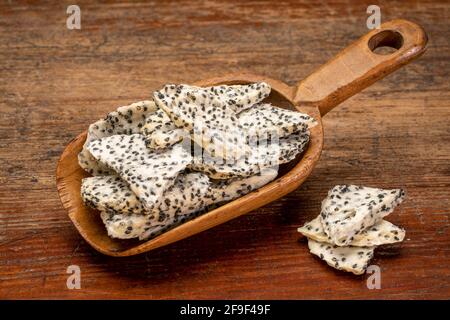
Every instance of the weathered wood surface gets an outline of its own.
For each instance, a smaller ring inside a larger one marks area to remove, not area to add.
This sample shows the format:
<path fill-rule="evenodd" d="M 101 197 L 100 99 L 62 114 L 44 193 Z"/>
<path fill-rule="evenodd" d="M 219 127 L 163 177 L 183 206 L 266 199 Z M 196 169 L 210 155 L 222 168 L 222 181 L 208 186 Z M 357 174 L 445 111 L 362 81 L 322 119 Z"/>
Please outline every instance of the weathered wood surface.
<path fill-rule="evenodd" d="M 168 82 L 191 82 L 232 72 L 258 73 L 294 84 L 330 58 L 342 48 L 366 32 L 366 9 L 370 1 L 338 1 L 331 4 L 297 1 L 254 2 L 250 1 L 141 3 L 107 3 L 77 2 L 82 12 L 82 30 L 68 30 L 65 24 L 67 3 L 19 2 L 13 1 L 0 3 L 0 194 L 0 298 L 278 298 L 283 299 L 316 298 L 379 298 L 383 299 L 450 298 L 449 218 L 450 206 L 450 120 L 449 55 L 450 7 L 447 1 L 380 2 L 383 20 L 406 18 L 421 24 L 430 36 L 429 48 L 423 57 L 342 104 L 324 117 L 325 145 L 319 164 L 305 183 L 297 190 L 284 198 L 247 215 L 172 245 L 131 258 L 111 258 L 99 254 L 81 239 L 60 204 L 55 185 L 55 164 L 66 144 L 92 122 L 117 106 L 148 98 L 151 91 Z M 383 187 L 405 187 L 410 197 L 388 220 L 406 228 L 407 238 L 400 250 L 379 249 L 373 262 L 381 267 L 382 285 L 381 290 L 367 290 L 366 276 L 357 277 L 333 270 L 308 253 L 306 244 L 295 229 L 319 213 L 320 202 L 330 187 L 341 182 Z M 81 290 L 67 290 L 66 267 L 77 264 L 81 269 Z"/>

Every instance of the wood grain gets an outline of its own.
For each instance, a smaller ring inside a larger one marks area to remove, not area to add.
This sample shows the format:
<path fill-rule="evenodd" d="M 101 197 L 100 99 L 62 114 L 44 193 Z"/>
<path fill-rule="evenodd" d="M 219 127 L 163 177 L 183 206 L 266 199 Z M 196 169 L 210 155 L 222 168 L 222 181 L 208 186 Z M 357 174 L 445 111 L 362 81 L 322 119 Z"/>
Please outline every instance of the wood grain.
<path fill-rule="evenodd" d="M 328 114 L 323 120 L 325 136 L 321 160 L 307 181 L 296 191 L 258 210 L 190 238 L 139 256 L 117 259 L 99 254 L 84 241 L 72 225 L 58 198 L 55 183 L 56 162 L 65 145 L 89 124 L 118 106 L 143 99 L 164 83 L 193 81 L 233 72 L 249 72 L 283 80 L 292 85 L 331 58 L 344 46 L 366 32 L 366 9 L 370 1 L 337 1 L 331 4 L 301 1 L 256 2 L 252 1 L 141 3 L 77 2 L 82 11 L 82 30 L 67 30 L 65 24 L 67 2 L 54 3 L 36 2 L 7 2 L 0 4 L 0 176 L 0 298 L 149 298 L 278 298 L 282 299 L 355 298 L 381 299 L 450 298 L 449 223 L 450 200 L 449 53 L 450 8 L 446 1 L 380 2 L 383 20 L 405 18 L 418 22 L 427 31 L 430 41 L 427 53 L 417 61 L 355 96 Z M 367 290 L 365 276 L 357 277 L 333 270 L 309 254 L 305 243 L 295 231 L 297 227 L 318 214 L 320 202 L 329 188 L 338 183 L 352 183 L 383 187 L 405 187 L 409 195 L 407 201 L 390 217 L 390 221 L 407 228 L 407 239 L 400 249 L 379 249 L 374 261 L 382 270 L 382 290 Z M 73 264 L 81 266 L 82 290 L 68 290 L 66 268 Z"/>

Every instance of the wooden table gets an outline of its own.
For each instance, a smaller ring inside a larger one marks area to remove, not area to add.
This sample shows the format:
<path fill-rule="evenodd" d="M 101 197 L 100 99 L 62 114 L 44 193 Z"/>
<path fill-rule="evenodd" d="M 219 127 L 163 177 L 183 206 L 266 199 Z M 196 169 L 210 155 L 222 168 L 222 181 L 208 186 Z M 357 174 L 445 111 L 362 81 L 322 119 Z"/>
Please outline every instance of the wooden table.
<path fill-rule="evenodd" d="M 366 32 L 366 7 L 374 1 L 337 1 L 330 4 L 300 1 L 284 2 L 236 1 L 195 3 L 191 1 L 163 4 L 96 4 L 86 1 L 76 1 L 81 9 L 81 30 L 67 30 L 66 23 L 68 2 L 57 4 L 3 2 L 0 6 L 0 222 L 0 298 L 143 298 L 147 299 L 186 298 L 319 299 L 323 298 L 392 299 L 450 298 L 449 220 L 450 204 L 450 125 L 449 54 L 450 8 L 448 1 L 380 2 L 383 21 L 405 17 L 421 24 L 430 36 L 429 49 L 422 58 L 371 87 L 330 112 L 324 120 L 325 144 L 320 163 L 305 184 L 288 196 L 247 215 L 195 236 L 158 250 L 130 258 L 110 258 L 97 253 L 79 236 L 62 207 L 55 186 L 55 165 L 65 145 L 88 125 L 118 106 L 149 98 L 151 92 L 167 82 L 181 83 L 241 71 L 262 74 L 294 84 L 330 58 L 350 42 Z M 400 249 L 379 249 L 373 262 L 381 268 L 381 290 L 368 290 L 366 283 L 368 276 L 355 276 L 334 270 L 310 254 L 296 228 L 319 214 L 321 200 L 333 185 L 347 183 L 383 187 L 405 187 L 409 195 L 404 204 L 389 217 L 390 221 L 407 229 L 407 237 Z M 66 289 L 67 269 L 72 264 L 81 268 L 81 290 Z"/>

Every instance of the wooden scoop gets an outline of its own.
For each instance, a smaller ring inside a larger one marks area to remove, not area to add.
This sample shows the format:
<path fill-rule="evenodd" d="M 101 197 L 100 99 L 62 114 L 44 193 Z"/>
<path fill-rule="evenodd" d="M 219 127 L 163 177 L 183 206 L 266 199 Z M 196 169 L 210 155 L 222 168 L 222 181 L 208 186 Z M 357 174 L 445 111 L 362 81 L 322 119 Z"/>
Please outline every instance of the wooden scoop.
<path fill-rule="evenodd" d="M 213 227 L 256 209 L 277 199 L 298 188 L 311 172 L 318 161 L 323 147 L 323 130 L 321 117 L 343 101 L 424 53 L 427 41 L 427 37 L 423 29 L 416 24 L 405 20 L 395 20 L 382 24 L 380 29 L 373 30 L 342 51 L 334 58 L 295 86 L 290 86 L 280 81 L 261 76 L 246 74 L 236 74 L 198 82 L 194 85 L 203 86 L 241 84 L 264 81 L 271 85 L 272 92 L 266 101 L 280 107 L 296 110 L 309 114 L 318 120 L 318 125 L 311 129 L 311 137 L 308 147 L 299 159 L 281 167 L 277 179 L 263 187 L 247 195 L 230 202 L 147 241 L 113 239 L 109 237 L 97 211 L 84 206 L 80 193 L 81 180 L 89 175 L 78 164 L 77 155 L 81 150 L 86 138 L 87 132 L 81 134 L 69 143 L 60 158 L 57 168 L 57 186 L 63 206 L 68 210 L 70 218 L 84 239 L 98 251 L 111 256 L 128 256 L 142 253 L 172 243 Z M 376 54 L 376 48 L 389 47 L 397 50 L 388 54 Z"/>

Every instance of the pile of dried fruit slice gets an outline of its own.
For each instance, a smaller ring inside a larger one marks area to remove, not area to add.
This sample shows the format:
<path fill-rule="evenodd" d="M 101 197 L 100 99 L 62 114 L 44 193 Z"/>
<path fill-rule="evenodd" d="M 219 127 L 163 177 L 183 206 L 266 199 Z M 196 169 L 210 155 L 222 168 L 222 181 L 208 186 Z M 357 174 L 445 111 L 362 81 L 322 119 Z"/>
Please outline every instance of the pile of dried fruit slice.
<path fill-rule="evenodd" d="M 185 85 L 167 85 L 153 94 L 154 101 L 144 101 L 121 107 L 89 127 L 87 139 L 79 156 L 79 165 L 93 176 L 82 180 L 81 194 L 85 204 L 99 211 L 109 236 L 123 239 L 138 238 L 142 240 L 150 238 L 199 215 L 212 205 L 235 199 L 263 186 L 276 178 L 278 165 L 291 161 L 303 151 L 309 140 L 309 128 L 315 125 L 315 120 L 308 115 L 276 107 L 262 102 L 270 93 L 271 87 L 264 82 L 246 85 L 218 86 L 204 88 Z"/>
<path fill-rule="evenodd" d="M 404 230 L 383 219 L 395 209 L 405 198 L 405 192 L 401 189 L 386 190 L 352 185 L 337 185 L 328 192 L 328 196 L 323 200 L 321 212 L 319 216 L 298 229 L 298 231 L 308 238 L 308 244 L 310 252 L 318 256 L 334 268 L 358 274 L 364 273 L 376 247 L 381 245 L 394 243 L 403 241 L 405 234 Z"/>

